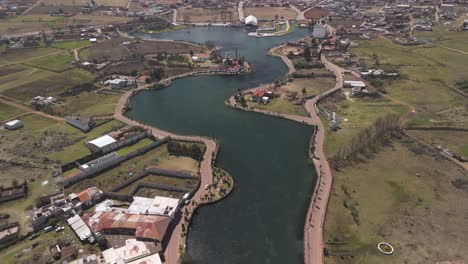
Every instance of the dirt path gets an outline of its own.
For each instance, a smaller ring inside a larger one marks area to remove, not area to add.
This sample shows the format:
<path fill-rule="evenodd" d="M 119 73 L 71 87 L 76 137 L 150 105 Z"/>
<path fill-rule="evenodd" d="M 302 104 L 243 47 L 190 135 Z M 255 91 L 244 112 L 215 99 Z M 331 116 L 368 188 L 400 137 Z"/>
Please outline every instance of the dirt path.
<path fill-rule="evenodd" d="M 17 118 L 28 114 L 34 114 L 51 119 L 52 119 L 58 122 L 65 122 L 65 119 L 63 118 L 51 115 L 38 111 L 36 111 L 26 106 L 16 102 L 12 99 L 2 95 L 0 95 L 0 103 L 6 104 L 25 111 L 26 112 L 16 116 Z"/>
<path fill-rule="evenodd" d="M 61 51 L 55 52 L 48 54 L 40 56 L 35 57 L 28 59 L 23 60 L 10 63 L 8 63 L 0 65 L 0 67 L 2 67 L 14 65 L 19 64 L 30 61 L 37 59 L 43 58 L 68 52 L 68 51 L 63 50 Z"/>
<path fill-rule="evenodd" d="M 281 46 L 277 46 L 269 50 L 269 55 L 273 56 L 280 57 L 287 66 L 289 70 L 288 69 L 288 73 L 289 75 L 294 73 L 296 70 L 292 62 L 287 56 L 281 55 L 276 54 L 275 51 L 283 47 L 282 44 Z"/>
<path fill-rule="evenodd" d="M 31 10 L 37 6 L 43 1 L 41 0 L 36 1 L 31 7 L 30 7 L 23 12 L 22 15 L 25 15 Z"/>
<path fill-rule="evenodd" d="M 242 22 L 246 21 L 245 20 L 244 9 L 243 10 L 244 1 L 239 1 L 238 8 L 239 21 Z"/>

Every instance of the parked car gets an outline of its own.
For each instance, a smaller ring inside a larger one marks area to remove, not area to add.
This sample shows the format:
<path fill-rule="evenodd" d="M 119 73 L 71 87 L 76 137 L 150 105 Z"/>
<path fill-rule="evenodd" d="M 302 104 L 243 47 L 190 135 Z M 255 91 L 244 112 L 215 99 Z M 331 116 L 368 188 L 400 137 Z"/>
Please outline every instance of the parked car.
<path fill-rule="evenodd" d="M 60 232 L 64 230 L 64 227 L 62 226 L 60 226 L 55 229 L 56 232 Z"/>

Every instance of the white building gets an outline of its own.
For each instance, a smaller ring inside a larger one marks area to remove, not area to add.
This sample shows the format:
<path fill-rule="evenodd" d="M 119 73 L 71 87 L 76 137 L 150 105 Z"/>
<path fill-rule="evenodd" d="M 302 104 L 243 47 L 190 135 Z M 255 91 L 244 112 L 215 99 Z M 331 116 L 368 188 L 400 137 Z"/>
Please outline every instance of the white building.
<path fill-rule="evenodd" d="M 144 242 L 138 241 L 135 239 L 127 239 L 125 246 L 118 248 L 110 248 L 102 252 L 104 263 L 109 264 L 122 264 L 126 263 L 133 264 L 141 263 L 162 264 L 158 253 L 152 254 L 150 250 L 146 246 Z"/>
<path fill-rule="evenodd" d="M 94 237 L 92 237 L 92 233 L 88 226 L 86 225 L 79 215 L 74 215 L 74 216 L 66 220 L 68 224 L 79 238 L 82 241 L 88 240 L 90 243 L 94 242 Z"/>
<path fill-rule="evenodd" d="M 258 25 L 258 21 L 256 17 L 251 15 L 245 18 L 245 25 L 248 26 L 252 26 L 257 27 Z"/>
<path fill-rule="evenodd" d="M 12 121 L 5 123 L 4 128 L 8 129 L 9 130 L 15 130 L 20 128 L 24 126 L 23 122 L 19 120 L 12 120 Z"/>
<path fill-rule="evenodd" d="M 167 197 L 157 196 L 153 199 L 135 196 L 133 202 L 129 207 L 127 213 L 134 214 L 140 214 L 157 215 L 173 217 L 175 212 L 178 207 L 179 201 L 181 200 Z"/>
<path fill-rule="evenodd" d="M 106 147 L 116 142 L 117 142 L 114 138 L 108 135 L 104 135 L 104 136 L 98 138 L 87 142 L 87 146 L 91 151 L 95 152 L 100 151 Z"/>
<path fill-rule="evenodd" d="M 312 34 L 314 38 L 318 39 L 322 39 L 326 37 L 327 35 L 327 30 L 326 26 L 319 23 L 317 23 L 313 28 L 313 34 Z"/>

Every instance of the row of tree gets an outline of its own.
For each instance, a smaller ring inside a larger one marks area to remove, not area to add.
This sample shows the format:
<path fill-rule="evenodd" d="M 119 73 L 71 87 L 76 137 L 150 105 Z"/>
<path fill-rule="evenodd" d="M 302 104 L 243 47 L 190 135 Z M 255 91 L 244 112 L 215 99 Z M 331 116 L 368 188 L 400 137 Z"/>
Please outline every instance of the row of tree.
<path fill-rule="evenodd" d="M 170 141 L 167 145 L 168 152 L 173 155 L 180 156 L 188 156 L 198 160 L 201 160 L 202 157 L 205 152 L 206 148 L 204 145 L 197 143 L 187 143 L 183 142 L 183 143 L 175 141 Z"/>
<path fill-rule="evenodd" d="M 370 126 L 362 130 L 354 137 L 353 137 L 349 143 L 342 146 L 337 152 L 330 160 L 331 166 L 336 169 L 346 164 L 347 161 L 351 160 L 358 155 L 363 153 L 371 147 L 383 142 L 387 140 L 389 136 L 393 134 L 396 131 L 400 129 L 400 124 L 398 115 L 392 114 L 388 114 L 384 116 L 379 118 Z"/>

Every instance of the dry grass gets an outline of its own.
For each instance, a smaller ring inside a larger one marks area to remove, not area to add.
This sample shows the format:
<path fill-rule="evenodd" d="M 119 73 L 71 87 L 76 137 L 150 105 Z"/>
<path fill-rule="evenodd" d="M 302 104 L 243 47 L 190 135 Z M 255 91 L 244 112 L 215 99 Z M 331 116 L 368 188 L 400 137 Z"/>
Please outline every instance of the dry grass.
<path fill-rule="evenodd" d="M 468 234 L 468 223 L 466 219 L 468 208 L 462 205 L 468 203 L 468 185 L 465 172 L 450 162 L 434 155 L 429 151 L 425 151 L 416 145 L 406 145 L 403 141 L 395 142 L 371 158 L 365 158 L 365 163 L 356 164 L 335 173 L 334 183 L 328 211 L 325 229 L 326 241 L 342 241 L 346 243 L 327 246 L 332 256 L 325 259 L 328 264 L 349 263 L 434 263 L 438 261 L 468 259 L 466 255 L 466 238 Z M 395 248 L 395 254 L 389 257 L 377 252 L 376 245 L 382 241 L 390 242 Z M 334 254 L 351 253 L 353 258 L 347 256 L 341 257 Z M 352 210 L 354 215 L 359 217 L 359 224 L 352 218 Z"/>
<path fill-rule="evenodd" d="M 41 4 L 41 5 L 50 6 L 78 6 L 82 7 L 90 1 L 84 0 L 43 0 Z M 127 0 L 95 0 L 95 3 L 99 6 L 105 6 L 122 7 L 126 7 L 129 1 Z"/>
<path fill-rule="evenodd" d="M 278 15 L 280 19 L 281 18 L 288 19 L 286 20 L 291 20 L 296 19 L 297 15 L 295 11 L 290 8 L 286 7 L 247 7 L 249 8 L 244 8 L 244 12 L 246 17 L 250 15 L 257 17 L 257 19 L 262 20 L 271 20 L 275 19 L 275 16 Z"/>
<path fill-rule="evenodd" d="M 237 9 L 234 8 L 230 9 L 211 10 L 199 8 L 182 8 L 178 10 L 177 21 L 188 22 L 228 22 L 237 21 L 238 17 Z"/>

